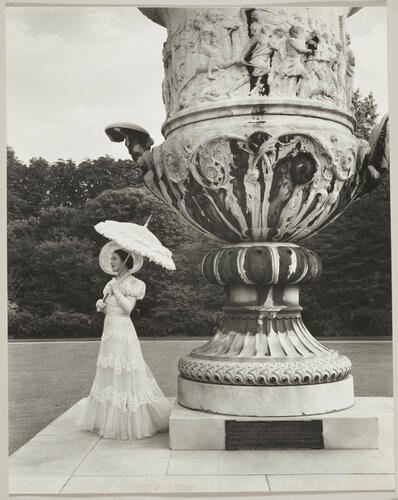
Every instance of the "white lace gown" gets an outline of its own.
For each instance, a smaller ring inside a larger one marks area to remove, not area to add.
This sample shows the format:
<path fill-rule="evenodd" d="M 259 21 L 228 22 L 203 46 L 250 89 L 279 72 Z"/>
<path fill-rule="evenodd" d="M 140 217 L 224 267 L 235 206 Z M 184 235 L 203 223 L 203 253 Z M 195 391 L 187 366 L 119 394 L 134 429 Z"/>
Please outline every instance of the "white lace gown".
<path fill-rule="evenodd" d="M 124 439 L 140 439 L 167 430 L 172 403 L 164 394 L 158 385 L 151 370 L 143 358 L 139 340 L 129 314 L 121 307 L 117 299 L 112 293 L 108 283 L 104 289 L 104 295 L 110 293 L 106 301 L 105 318 L 97 362 L 95 378 L 89 395 L 85 400 L 77 423 L 80 428 L 96 432 L 105 438 Z M 123 295 L 143 299 L 145 292 L 145 283 L 130 274 L 119 283 Z"/>

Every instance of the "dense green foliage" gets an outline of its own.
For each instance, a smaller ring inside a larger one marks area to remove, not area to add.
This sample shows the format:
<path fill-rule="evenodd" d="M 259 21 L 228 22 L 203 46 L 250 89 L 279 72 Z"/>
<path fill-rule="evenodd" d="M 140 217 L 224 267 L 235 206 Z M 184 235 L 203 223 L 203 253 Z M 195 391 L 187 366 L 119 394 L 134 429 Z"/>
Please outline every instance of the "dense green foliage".
<path fill-rule="evenodd" d="M 385 176 L 376 190 L 351 205 L 347 212 L 321 232 L 307 240 L 304 244 L 318 253 L 322 260 L 323 272 L 320 278 L 302 288 L 302 304 L 305 308 L 303 318 L 311 328 L 312 333 L 317 336 L 328 335 L 363 335 L 380 336 L 391 335 L 392 330 L 391 293 L 391 257 L 389 195 L 389 177 Z"/>
<path fill-rule="evenodd" d="M 149 193 L 145 187 L 130 187 L 116 190 L 107 190 L 81 207 L 52 207 L 40 210 L 37 216 L 9 221 L 9 270 L 10 334 L 17 336 L 97 336 L 100 332 L 102 316 L 95 312 L 94 303 L 102 294 L 102 290 L 109 277 L 98 269 L 98 252 L 106 240 L 92 228 L 97 222 L 107 219 L 144 223 L 152 213 L 150 227 L 164 244 L 173 251 L 177 268 L 176 272 L 170 272 L 148 262 L 138 276 L 147 283 L 147 293 L 144 301 L 139 303 L 134 313 L 137 327 L 142 335 L 206 335 L 215 324 L 208 312 L 206 301 L 213 292 L 212 287 L 201 277 L 200 270 L 201 247 L 207 242 L 182 222 L 175 212 L 167 208 Z M 207 294 L 200 294 L 201 289 L 207 290 Z"/>
<path fill-rule="evenodd" d="M 368 140 L 373 126 L 378 118 L 377 106 L 372 92 L 370 92 L 368 96 L 363 96 L 357 88 L 353 95 L 353 100 L 354 114 L 356 122 L 354 130 L 354 133 L 358 138 Z"/>
<path fill-rule="evenodd" d="M 106 240 L 92 229 L 97 222 L 107 219 L 144 223 L 152 213 L 150 228 L 172 252 L 178 269 L 173 273 L 148 262 L 137 276 L 147 283 L 146 299 L 139 302 L 133 316 L 139 336 L 187 335 L 198 336 L 210 335 L 220 320 L 223 297 L 223 288 L 207 283 L 201 275 L 201 259 L 205 251 L 218 245 L 187 225 L 175 212 L 156 199 L 140 182 L 131 160 L 116 160 L 107 156 L 77 164 L 61 160 L 52 165 L 42 158 L 33 158 L 27 167 L 18 160 L 13 150 L 8 148 L 8 199 L 9 221 L 8 235 L 9 295 L 9 334 L 14 337 L 75 337 L 100 336 L 103 316 L 95 311 L 95 303 L 109 277 L 101 272 L 98 266 L 98 252 Z M 307 240 L 304 245 L 317 251 L 322 259 L 324 271 L 320 279 L 302 288 L 303 317 L 314 335 L 391 335 L 390 256 L 389 180 L 387 175 L 376 190 L 351 206 L 344 215 L 325 230 Z M 378 115 L 372 95 L 364 97 L 356 92 L 354 102 L 358 121 L 357 134 L 366 139 Z"/>

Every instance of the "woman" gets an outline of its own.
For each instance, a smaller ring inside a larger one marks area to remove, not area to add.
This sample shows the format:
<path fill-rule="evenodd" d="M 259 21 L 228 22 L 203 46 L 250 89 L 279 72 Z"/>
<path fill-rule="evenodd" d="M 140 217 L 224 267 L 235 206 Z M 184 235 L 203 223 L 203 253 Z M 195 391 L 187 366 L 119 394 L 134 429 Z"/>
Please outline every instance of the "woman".
<path fill-rule="evenodd" d="M 145 294 L 145 283 L 132 275 L 143 266 L 143 257 L 134 253 L 134 258 L 126 252 L 115 241 L 110 241 L 102 249 L 100 255 L 100 264 L 104 272 L 118 276 L 108 282 L 104 289 L 104 299 L 98 300 L 96 304 L 97 310 L 105 314 L 104 325 L 97 362 L 97 369 L 92 387 L 78 422 L 80 428 L 95 431 L 105 438 L 124 439 L 138 439 L 148 437 L 158 432 L 167 430 L 172 403 L 170 399 L 166 398 L 156 381 L 150 369 L 143 358 L 139 341 L 129 313 L 134 309 L 137 300 L 142 300 Z"/>

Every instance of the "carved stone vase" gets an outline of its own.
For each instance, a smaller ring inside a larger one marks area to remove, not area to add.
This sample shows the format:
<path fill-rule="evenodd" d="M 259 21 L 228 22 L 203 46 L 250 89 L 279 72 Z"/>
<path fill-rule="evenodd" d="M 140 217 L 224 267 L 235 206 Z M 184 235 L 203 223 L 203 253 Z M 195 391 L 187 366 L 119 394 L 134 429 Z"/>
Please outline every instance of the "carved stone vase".
<path fill-rule="evenodd" d="M 235 7 L 222 9 L 194 9 L 172 8 L 140 9 L 144 14 L 167 29 L 168 37 L 163 50 L 165 76 L 162 89 L 167 116 L 162 128 L 164 143 L 151 149 L 153 142 L 146 131 L 131 124 L 112 124 L 105 130 L 112 141 L 124 141 L 142 171 L 145 184 L 157 197 L 176 209 L 189 224 L 224 243 L 224 247 L 205 254 L 202 265 L 203 275 L 209 282 L 225 287 L 224 323 L 212 339 L 179 360 L 179 404 L 190 408 L 219 413 L 250 416 L 284 416 L 321 413 L 347 408 L 353 404 L 353 384 L 350 359 L 322 345 L 312 336 L 302 321 L 299 291 L 301 284 L 315 279 L 321 274 L 321 261 L 314 252 L 298 244 L 335 220 L 356 199 L 376 186 L 381 175 L 388 166 L 388 121 L 385 117 L 372 134 L 371 144 L 354 136 L 352 100 L 355 60 L 345 28 L 345 18 L 356 10 L 345 7 L 275 8 L 252 9 Z"/>

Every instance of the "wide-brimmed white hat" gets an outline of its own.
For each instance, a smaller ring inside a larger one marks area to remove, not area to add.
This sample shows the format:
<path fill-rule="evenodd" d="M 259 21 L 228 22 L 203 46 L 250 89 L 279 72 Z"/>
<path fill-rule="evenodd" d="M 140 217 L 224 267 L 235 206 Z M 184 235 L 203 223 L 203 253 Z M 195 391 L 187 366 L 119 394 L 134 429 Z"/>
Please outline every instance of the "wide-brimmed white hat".
<path fill-rule="evenodd" d="M 99 263 L 102 270 L 106 273 L 112 275 L 117 275 L 117 272 L 113 271 L 111 265 L 111 257 L 113 253 L 117 250 L 122 250 L 131 255 L 133 259 L 133 268 L 129 269 L 129 273 L 135 273 L 139 271 L 143 266 L 144 260 L 143 256 L 136 252 L 132 252 L 127 250 L 114 240 L 111 240 L 104 245 L 101 250 L 99 256 Z"/>

